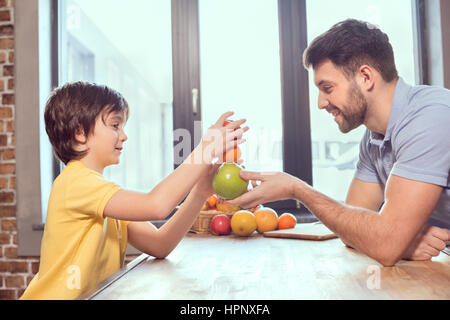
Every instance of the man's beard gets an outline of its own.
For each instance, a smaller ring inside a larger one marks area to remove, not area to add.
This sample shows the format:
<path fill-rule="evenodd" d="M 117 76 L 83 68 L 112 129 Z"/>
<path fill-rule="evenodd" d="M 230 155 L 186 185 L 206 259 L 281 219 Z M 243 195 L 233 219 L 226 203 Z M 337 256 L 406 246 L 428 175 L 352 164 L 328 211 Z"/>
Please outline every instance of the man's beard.
<path fill-rule="evenodd" d="M 340 124 L 338 121 L 339 130 L 344 133 L 346 133 L 360 126 L 364 121 L 366 115 L 367 107 L 367 101 L 358 87 L 354 81 L 352 81 L 349 91 L 348 98 L 349 104 L 343 106 L 344 112 L 341 110 L 343 120 Z"/>

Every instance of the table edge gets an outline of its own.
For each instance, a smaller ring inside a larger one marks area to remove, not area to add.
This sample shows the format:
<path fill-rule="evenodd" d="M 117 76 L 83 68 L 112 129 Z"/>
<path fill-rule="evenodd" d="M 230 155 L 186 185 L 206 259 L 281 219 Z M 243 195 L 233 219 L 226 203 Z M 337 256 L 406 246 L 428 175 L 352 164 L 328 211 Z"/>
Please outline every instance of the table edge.
<path fill-rule="evenodd" d="M 86 291 L 76 298 L 76 300 L 90 300 L 92 299 L 112 284 L 118 280 L 123 276 L 139 265 L 146 261 L 149 255 L 143 253 L 116 272 L 89 290 Z"/>

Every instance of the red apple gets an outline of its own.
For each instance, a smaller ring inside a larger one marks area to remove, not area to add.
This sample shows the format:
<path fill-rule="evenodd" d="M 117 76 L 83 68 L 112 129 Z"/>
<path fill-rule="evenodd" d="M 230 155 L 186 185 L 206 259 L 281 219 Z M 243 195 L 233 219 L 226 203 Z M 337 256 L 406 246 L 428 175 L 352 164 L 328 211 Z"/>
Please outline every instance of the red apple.
<path fill-rule="evenodd" d="M 227 235 L 231 233 L 231 221 L 229 217 L 224 214 L 220 214 L 213 217 L 210 223 L 210 232 L 216 235 Z"/>

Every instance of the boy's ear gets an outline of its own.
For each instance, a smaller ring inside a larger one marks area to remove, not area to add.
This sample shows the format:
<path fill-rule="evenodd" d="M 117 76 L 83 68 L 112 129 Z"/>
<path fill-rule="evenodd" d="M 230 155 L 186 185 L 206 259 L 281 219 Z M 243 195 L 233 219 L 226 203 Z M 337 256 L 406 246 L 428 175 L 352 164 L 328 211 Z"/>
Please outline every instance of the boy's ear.
<path fill-rule="evenodd" d="M 87 138 L 84 132 L 84 131 L 83 127 L 80 126 L 76 129 L 75 134 L 75 139 L 78 143 L 83 144 L 85 144 L 87 142 Z"/>

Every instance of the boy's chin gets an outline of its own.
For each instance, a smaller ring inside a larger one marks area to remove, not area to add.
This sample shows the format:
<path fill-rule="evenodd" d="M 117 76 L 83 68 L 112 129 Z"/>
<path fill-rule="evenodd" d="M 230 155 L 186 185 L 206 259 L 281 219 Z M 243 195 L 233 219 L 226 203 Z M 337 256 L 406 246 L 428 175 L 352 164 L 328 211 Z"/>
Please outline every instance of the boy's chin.
<path fill-rule="evenodd" d="M 120 159 L 118 158 L 114 160 L 109 163 L 108 166 L 115 165 L 121 164 L 120 163 Z"/>

